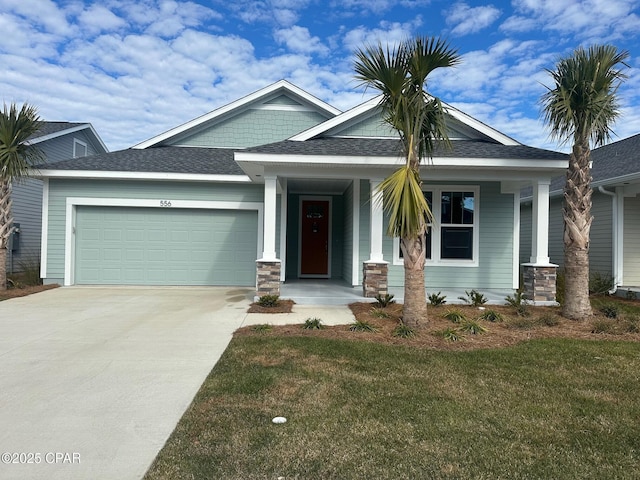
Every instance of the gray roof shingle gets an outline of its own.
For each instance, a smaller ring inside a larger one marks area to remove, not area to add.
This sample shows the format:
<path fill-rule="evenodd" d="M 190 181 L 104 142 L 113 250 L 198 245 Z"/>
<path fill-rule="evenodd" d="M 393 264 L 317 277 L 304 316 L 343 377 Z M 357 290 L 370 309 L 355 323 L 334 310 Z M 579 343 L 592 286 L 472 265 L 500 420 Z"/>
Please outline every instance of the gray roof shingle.
<path fill-rule="evenodd" d="M 35 139 L 49 135 L 72 128 L 77 127 L 82 125 L 86 125 L 86 123 L 68 122 L 57 122 L 43 121 L 40 128 L 37 133 L 31 136 L 30 139 Z"/>
<path fill-rule="evenodd" d="M 244 173 L 235 162 L 232 149 L 163 146 L 145 149 L 128 149 L 102 154 L 89 156 L 58 162 L 52 165 L 41 165 L 40 170 L 62 170 L 138 172 L 184 173 L 195 174 L 244 175 Z"/>

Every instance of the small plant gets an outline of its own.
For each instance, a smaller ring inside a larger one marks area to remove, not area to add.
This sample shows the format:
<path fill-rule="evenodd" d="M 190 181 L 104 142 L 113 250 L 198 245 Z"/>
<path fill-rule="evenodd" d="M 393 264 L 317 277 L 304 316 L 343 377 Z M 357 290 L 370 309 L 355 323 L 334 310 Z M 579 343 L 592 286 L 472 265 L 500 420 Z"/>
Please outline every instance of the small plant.
<path fill-rule="evenodd" d="M 395 328 L 392 333 L 392 337 L 407 338 L 411 338 L 415 337 L 415 332 L 412 328 L 401 322 Z"/>
<path fill-rule="evenodd" d="M 630 333 L 640 333 L 640 322 L 637 317 L 633 317 L 625 320 L 624 324 L 624 328 L 625 332 Z"/>
<path fill-rule="evenodd" d="M 543 315 L 538 319 L 540 323 L 546 326 L 555 326 L 559 325 L 560 321 L 557 315 L 556 315 L 548 313 Z"/>
<path fill-rule="evenodd" d="M 265 334 L 271 331 L 273 327 L 269 324 L 261 324 L 253 326 L 253 331 L 261 334 Z"/>
<path fill-rule="evenodd" d="M 467 320 L 465 316 L 461 311 L 456 309 L 454 309 L 447 311 L 443 316 L 444 318 L 449 320 L 455 323 L 459 323 L 463 322 Z"/>
<path fill-rule="evenodd" d="M 616 304 L 610 303 L 606 303 L 608 304 L 603 304 L 599 309 L 602 314 L 607 318 L 615 319 L 618 315 L 618 307 Z"/>
<path fill-rule="evenodd" d="M 355 321 L 349 328 L 351 331 L 370 332 L 374 333 L 378 331 L 378 329 L 366 321 Z"/>
<path fill-rule="evenodd" d="M 461 296 L 457 298 L 470 305 L 475 306 L 480 306 L 486 304 L 488 300 L 483 294 L 473 289 L 470 291 L 465 291 L 466 297 Z"/>
<path fill-rule="evenodd" d="M 470 333 L 474 335 L 481 334 L 487 332 L 487 329 L 476 322 L 474 321 L 466 321 L 459 330 L 464 331 Z"/>
<path fill-rule="evenodd" d="M 607 295 L 613 288 L 614 284 L 614 280 L 612 276 L 607 274 L 603 274 L 599 272 L 595 272 L 590 275 L 589 281 L 589 290 L 591 294 L 598 295 Z"/>
<path fill-rule="evenodd" d="M 625 294 L 625 298 L 628 300 L 636 300 L 637 298 L 637 293 L 629 289 L 628 288 Z"/>
<path fill-rule="evenodd" d="M 383 309 L 379 307 L 375 307 L 371 309 L 371 315 L 378 318 L 390 318 L 390 314 Z"/>
<path fill-rule="evenodd" d="M 18 265 L 21 271 L 21 277 L 24 284 L 30 286 L 42 285 L 42 281 L 40 277 L 40 260 L 38 255 L 31 254 L 19 260 Z"/>
<path fill-rule="evenodd" d="M 503 317 L 499 312 L 490 309 L 490 310 L 485 311 L 480 317 L 480 319 L 492 322 L 501 322 L 503 321 Z"/>
<path fill-rule="evenodd" d="M 434 333 L 436 336 L 440 336 L 447 341 L 454 342 L 462 340 L 463 336 L 458 329 L 453 328 L 449 327 L 445 329 Z"/>
<path fill-rule="evenodd" d="M 616 326 L 614 321 L 610 319 L 604 319 L 602 320 L 597 320 L 592 323 L 591 333 L 602 334 L 616 334 Z"/>
<path fill-rule="evenodd" d="M 393 294 L 389 294 L 381 295 L 380 294 L 375 297 L 377 303 L 380 308 L 385 308 L 389 305 L 395 303 L 395 300 L 393 300 L 394 296 Z"/>
<path fill-rule="evenodd" d="M 527 316 L 529 313 L 529 301 L 525 298 L 522 290 L 517 290 L 513 296 L 510 295 L 505 298 L 505 301 L 516 310 L 516 314 L 519 316 Z"/>
<path fill-rule="evenodd" d="M 507 324 L 508 328 L 523 330 L 529 330 L 533 329 L 537 326 L 536 322 L 532 319 L 527 317 L 522 316 L 518 316 L 518 317 L 510 320 Z"/>
<path fill-rule="evenodd" d="M 317 318 L 313 317 L 315 318 L 310 318 L 306 319 L 303 325 L 303 329 L 315 329 L 319 330 L 324 328 L 324 324 L 323 326 L 322 323 L 321 319 Z"/>
<path fill-rule="evenodd" d="M 266 307 L 268 308 L 273 307 L 277 307 L 279 304 L 279 296 L 277 295 L 264 295 L 260 297 L 259 298 L 257 302 L 261 307 Z"/>
<path fill-rule="evenodd" d="M 437 307 L 446 304 L 446 296 L 442 295 L 441 296 L 441 291 L 436 294 L 434 293 L 429 295 L 428 298 L 430 305 Z"/>

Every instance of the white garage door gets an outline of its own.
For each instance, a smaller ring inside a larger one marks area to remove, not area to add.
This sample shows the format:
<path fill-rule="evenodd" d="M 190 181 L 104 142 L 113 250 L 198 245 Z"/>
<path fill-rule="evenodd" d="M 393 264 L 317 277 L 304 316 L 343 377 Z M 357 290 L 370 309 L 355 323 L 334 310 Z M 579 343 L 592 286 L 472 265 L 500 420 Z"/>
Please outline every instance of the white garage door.
<path fill-rule="evenodd" d="M 229 285 L 248 286 L 255 285 L 255 261 L 257 257 L 257 211 L 229 210 L 144 208 L 78 206 L 76 212 L 76 239 L 75 284 L 175 285 Z"/>

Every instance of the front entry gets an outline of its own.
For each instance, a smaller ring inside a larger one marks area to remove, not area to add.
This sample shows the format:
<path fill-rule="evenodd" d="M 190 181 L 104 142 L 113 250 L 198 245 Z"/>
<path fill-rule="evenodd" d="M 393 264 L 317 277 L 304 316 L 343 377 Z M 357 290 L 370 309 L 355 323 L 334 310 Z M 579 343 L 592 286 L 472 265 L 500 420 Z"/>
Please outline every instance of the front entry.
<path fill-rule="evenodd" d="M 329 278 L 330 274 L 329 269 L 330 247 L 330 201 L 322 199 L 306 199 L 302 198 L 301 204 L 300 260 L 299 277 Z"/>

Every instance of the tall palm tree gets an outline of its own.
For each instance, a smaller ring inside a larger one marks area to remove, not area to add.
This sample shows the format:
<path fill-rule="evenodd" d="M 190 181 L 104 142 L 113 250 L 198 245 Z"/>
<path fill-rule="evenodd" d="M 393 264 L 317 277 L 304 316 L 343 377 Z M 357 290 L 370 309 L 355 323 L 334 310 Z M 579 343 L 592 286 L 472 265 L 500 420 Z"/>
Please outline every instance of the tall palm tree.
<path fill-rule="evenodd" d="M 43 161 L 44 157 L 39 149 L 29 145 L 28 138 L 41 128 L 41 122 L 35 107 L 24 104 L 19 111 L 14 103 L 9 107 L 5 104 L 0 115 L 0 290 L 7 289 L 6 268 L 8 241 L 14 229 L 11 209 L 12 203 L 11 197 L 12 183 L 30 175 L 33 166 Z"/>
<path fill-rule="evenodd" d="M 373 88 L 381 93 L 380 105 L 384 120 L 399 133 L 405 156 L 405 164 L 379 184 L 384 206 L 390 217 L 387 235 L 399 237 L 404 261 L 404 299 L 403 322 L 410 326 L 417 326 L 422 319 L 426 319 L 427 310 L 424 275 L 427 224 L 433 215 L 421 189 L 420 166 L 423 159 L 431 158 L 434 150 L 439 142 L 449 143 L 445 121 L 445 114 L 441 101 L 426 92 L 428 74 L 439 68 L 456 66 L 461 60 L 456 50 L 439 37 L 418 37 L 403 41 L 391 49 L 380 44 L 356 50 L 354 66 L 356 77 L 366 88 Z"/>
<path fill-rule="evenodd" d="M 563 315 L 572 319 L 583 319 L 592 314 L 589 298 L 589 249 L 590 229 L 592 221 L 591 205 L 590 141 L 595 146 L 601 145 L 611 138 L 612 131 L 611 126 L 620 114 L 617 91 L 620 84 L 626 77 L 619 68 L 629 56 L 628 51 L 618 51 L 616 47 L 608 45 L 594 45 L 586 49 L 579 47 L 569 56 L 558 61 L 555 70 L 546 70 L 551 75 L 554 84 L 541 98 L 544 118 L 550 130 L 551 137 L 564 143 L 573 141 L 566 178 L 563 209 L 564 229 L 565 300 L 563 306 Z"/>

